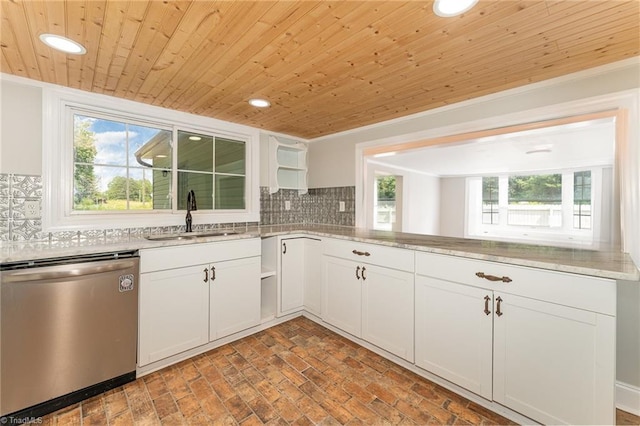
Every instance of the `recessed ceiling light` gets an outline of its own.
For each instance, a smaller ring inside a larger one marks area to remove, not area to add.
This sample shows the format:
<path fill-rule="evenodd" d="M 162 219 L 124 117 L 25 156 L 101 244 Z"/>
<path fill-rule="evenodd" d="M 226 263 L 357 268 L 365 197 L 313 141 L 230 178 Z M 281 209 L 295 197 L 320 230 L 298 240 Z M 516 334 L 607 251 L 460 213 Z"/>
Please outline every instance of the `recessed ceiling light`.
<path fill-rule="evenodd" d="M 471 9 L 479 0 L 435 0 L 433 7 L 434 13 L 439 16 L 444 17 L 451 17 L 459 15 Z"/>
<path fill-rule="evenodd" d="M 167 155 L 161 154 L 154 156 L 157 158 L 167 158 Z"/>
<path fill-rule="evenodd" d="M 196 141 L 198 141 L 202 139 L 201 137 L 197 136 L 191 136 L 190 135 L 189 140 Z"/>
<path fill-rule="evenodd" d="M 85 47 L 78 43 L 72 40 L 62 36 L 51 34 L 41 34 L 39 37 L 42 42 L 55 49 L 67 53 L 80 55 L 86 53 Z"/>
<path fill-rule="evenodd" d="M 248 100 L 249 104 L 255 107 L 262 108 L 268 107 L 270 106 L 270 102 L 264 99 L 263 99 L 256 98 Z"/>

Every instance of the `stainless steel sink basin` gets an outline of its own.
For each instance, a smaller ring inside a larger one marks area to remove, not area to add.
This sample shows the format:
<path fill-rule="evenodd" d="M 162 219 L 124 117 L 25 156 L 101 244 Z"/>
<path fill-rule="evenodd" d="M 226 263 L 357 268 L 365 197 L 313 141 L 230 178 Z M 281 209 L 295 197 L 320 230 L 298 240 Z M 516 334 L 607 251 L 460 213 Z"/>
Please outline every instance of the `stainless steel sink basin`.
<path fill-rule="evenodd" d="M 156 241 L 168 241 L 185 240 L 201 238 L 222 236 L 235 235 L 240 233 L 232 230 L 228 230 L 226 231 L 216 231 L 194 232 L 189 233 L 169 234 L 161 234 L 151 235 L 145 236 L 146 239 Z"/>

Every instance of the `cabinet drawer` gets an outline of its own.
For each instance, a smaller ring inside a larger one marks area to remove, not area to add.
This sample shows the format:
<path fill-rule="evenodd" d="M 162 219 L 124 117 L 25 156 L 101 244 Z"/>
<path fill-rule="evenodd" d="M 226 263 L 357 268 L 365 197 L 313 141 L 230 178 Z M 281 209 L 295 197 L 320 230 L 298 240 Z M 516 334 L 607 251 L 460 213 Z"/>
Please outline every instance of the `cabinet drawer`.
<path fill-rule="evenodd" d="M 261 252 L 261 243 L 259 238 L 204 243 L 196 243 L 188 245 L 154 248 L 141 250 L 140 255 L 140 273 L 144 273 L 153 271 L 166 270 L 175 268 L 256 256 L 260 256 Z"/>
<path fill-rule="evenodd" d="M 363 263 L 371 264 L 410 272 L 414 272 L 414 251 L 371 244 L 345 240 L 327 239 L 323 239 L 323 254 L 337 257 Z"/>
<path fill-rule="evenodd" d="M 615 316 L 616 312 L 616 284 L 613 280 L 506 264 L 423 252 L 416 252 L 416 274 L 464 284 L 517 295 Z M 478 272 L 501 278 L 506 276 L 511 282 L 493 281 L 477 276 Z"/>

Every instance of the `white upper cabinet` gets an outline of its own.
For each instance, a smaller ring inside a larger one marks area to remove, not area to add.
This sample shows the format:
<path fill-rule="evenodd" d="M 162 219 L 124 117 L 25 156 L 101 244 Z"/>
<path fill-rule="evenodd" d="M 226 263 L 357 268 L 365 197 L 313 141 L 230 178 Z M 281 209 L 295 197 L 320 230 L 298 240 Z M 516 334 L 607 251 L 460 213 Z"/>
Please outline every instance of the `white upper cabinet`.
<path fill-rule="evenodd" d="M 304 194 L 308 192 L 307 177 L 307 145 L 302 142 L 286 142 L 281 140 L 274 136 L 269 136 L 269 189 L 270 193 L 274 193 L 281 189 L 289 189 L 298 190 L 299 194 Z"/>

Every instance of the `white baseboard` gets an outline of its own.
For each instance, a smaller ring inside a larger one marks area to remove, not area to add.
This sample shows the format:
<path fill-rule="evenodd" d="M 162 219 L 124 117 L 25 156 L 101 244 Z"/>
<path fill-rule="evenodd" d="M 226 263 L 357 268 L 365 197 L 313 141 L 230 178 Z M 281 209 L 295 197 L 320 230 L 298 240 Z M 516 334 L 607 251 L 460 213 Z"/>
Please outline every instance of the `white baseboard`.
<path fill-rule="evenodd" d="M 640 416 L 640 388 L 618 381 L 616 384 L 616 407 L 621 410 Z"/>

